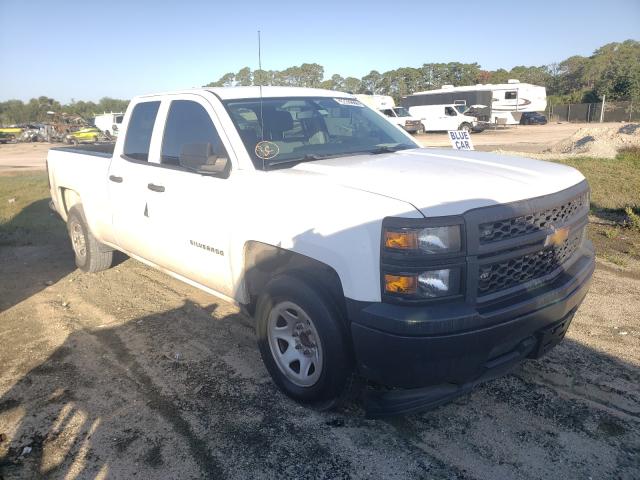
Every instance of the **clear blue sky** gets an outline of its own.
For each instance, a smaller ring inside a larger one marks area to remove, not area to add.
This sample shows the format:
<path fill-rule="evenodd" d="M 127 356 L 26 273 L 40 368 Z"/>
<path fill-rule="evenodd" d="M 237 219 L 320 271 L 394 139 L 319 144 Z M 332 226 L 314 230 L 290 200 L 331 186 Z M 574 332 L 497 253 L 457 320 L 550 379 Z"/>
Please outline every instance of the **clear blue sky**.
<path fill-rule="evenodd" d="M 325 67 L 325 78 L 335 74 L 360 77 L 373 69 L 380 71 L 432 62 L 477 62 L 487 69 L 510 68 L 516 65 L 540 65 L 562 60 L 574 54 L 589 55 L 598 47 L 609 42 L 640 38 L 640 0 L 470 1 L 370 1 L 300 0 L 287 2 L 271 0 L 199 1 L 82 1 L 0 0 L 0 100 L 46 95 L 67 103 L 70 99 L 96 100 L 103 96 L 126 98 L 143 93 L 199 86 L 219 78 L 222 74 L 248 66 L 257 68 L 257 29 L 262 31 L 263 69 L 280 69 L 305 62 L 317 62 Z"/>

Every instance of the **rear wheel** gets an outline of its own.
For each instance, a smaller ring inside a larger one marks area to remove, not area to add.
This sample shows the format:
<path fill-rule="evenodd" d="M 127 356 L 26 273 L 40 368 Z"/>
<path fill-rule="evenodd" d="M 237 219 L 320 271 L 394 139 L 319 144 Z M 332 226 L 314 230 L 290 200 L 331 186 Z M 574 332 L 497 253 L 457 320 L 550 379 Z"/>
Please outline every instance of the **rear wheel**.
<path fill-rule="evenodd" d="M 86 272 L 93 273 L 107 269 L 112 265 L 113 259 L 113 250 L 98 242 L 88 228 L 86 220 L 81 205 L 75 205 L 69 210 L 67 222 L 67 227 L 75 257 L 77 267 Z"/>
<path fill-rule="evenodd" d="M 258 343 L 263 362 L 277 386 L 287 395 L 297 401 L 324 410 L 333 408 L 345 402 L 353 384 L 354 370 L 350 346 L 341 315 L 322 292 L 301 280 L 287 276 L 280 276 L 272 280 L 258 300 L 256 311 L 256 330 Z"/>

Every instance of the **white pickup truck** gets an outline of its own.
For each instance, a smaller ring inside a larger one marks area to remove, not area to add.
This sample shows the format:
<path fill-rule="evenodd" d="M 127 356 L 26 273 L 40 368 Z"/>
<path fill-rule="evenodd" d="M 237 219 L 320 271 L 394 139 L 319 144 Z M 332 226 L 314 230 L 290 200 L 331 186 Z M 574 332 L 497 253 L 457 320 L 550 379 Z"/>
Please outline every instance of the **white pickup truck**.
<path fill-rule="evenodd" d="M 53 207 L 67 223 L 77 266 L 88 273 L 109 268 L 115 249 L 223 299 L 243 306 L 256 320 L 257 339 L 262 358 L 275 383 L 290 397 L 318 408 L 335 407 L 359 382 L 369 416 L 373 417 L 430 408 L 466 392 L 477 383 L 503 373 L 522 360 L 541 356 L 562 339 L 573 315 L 585 295 L 594 267 L 593 249 L 585 234 L 589 204 L 589 187 L 580 172 L 559 164 L 490 154 L 421 148 L 412 138 L 349 94 L 331 91 L 280 87 L 238 87 L 202 89 L 137 97 L 129 105 L 116 146 L 96 145 L 50 149 L 47 161 Z"/>

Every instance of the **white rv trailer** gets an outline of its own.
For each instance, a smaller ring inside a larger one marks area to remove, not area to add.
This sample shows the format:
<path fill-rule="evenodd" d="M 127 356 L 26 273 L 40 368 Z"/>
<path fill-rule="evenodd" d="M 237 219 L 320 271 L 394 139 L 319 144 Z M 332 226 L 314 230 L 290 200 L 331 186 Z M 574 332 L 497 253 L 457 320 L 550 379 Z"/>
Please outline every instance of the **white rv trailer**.
<path fill-rule="evenodd" d="M 403 98 L 402 105 L 408 108 L 424 105 L 445 105 L 449 104 L 462 105 L 474 109 L 474 115 L 481 121 L 496 123 L 498 119 L 505 119 L 507 124 L 519 124 L 522 112 L 536 112 L 545 111 L 547 104 L 545 87 L 520 82 L 514 79 L 510 79 L 506 84 L 478 84 L 471 86 L 455 87 L 451 85 L 445 85 L 440 89 L 418 92 Z"/>

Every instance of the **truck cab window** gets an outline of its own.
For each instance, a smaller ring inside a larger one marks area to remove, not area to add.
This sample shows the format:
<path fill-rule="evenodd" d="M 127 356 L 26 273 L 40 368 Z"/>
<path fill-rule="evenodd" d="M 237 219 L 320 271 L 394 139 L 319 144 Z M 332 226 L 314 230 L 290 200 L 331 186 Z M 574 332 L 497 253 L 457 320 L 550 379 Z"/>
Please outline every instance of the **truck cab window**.
<path fill-rule="evenodd" d="M 445 107 L 445 114 L 448 116 L 456 116 L 457 114 L 454 108 L 452 107 Z"/>
<path fill-rule="evenodd" d="M 185 145 L 194 144 L 209 144 L 215 157 L 226 157 L 227 153 L 224 147 L 207 111 L 198 103 L 186 100 L 174 100 L 171 104 L 165 127 L 161 153 L 161 163 L 168 165 L 180 165 L 179 159 Z"/>
<path fill-rule="evenodd" d="M 505 93 L 505 99 L 510 100 L 515 100 L 517 97 L 517 91 L 508 91 L 506 92 Z"/>
<path fill-rule="evenodd" d="M 393 110 L 389 109 L 384 109 L 386 110 L 382 110 L 382 112 L 385 116 L 390 117 L 395 117 Z"/>
<path fill-rule="evenodd" d="M 137 104 L 134 108 L 128 125 L 123 152 L 127 156 L 136 160 L 148 161 L 148 157 L 153 129 L 158 110 L 160 105 L 158 100 L 153 102 L 145 102 Z"/>

